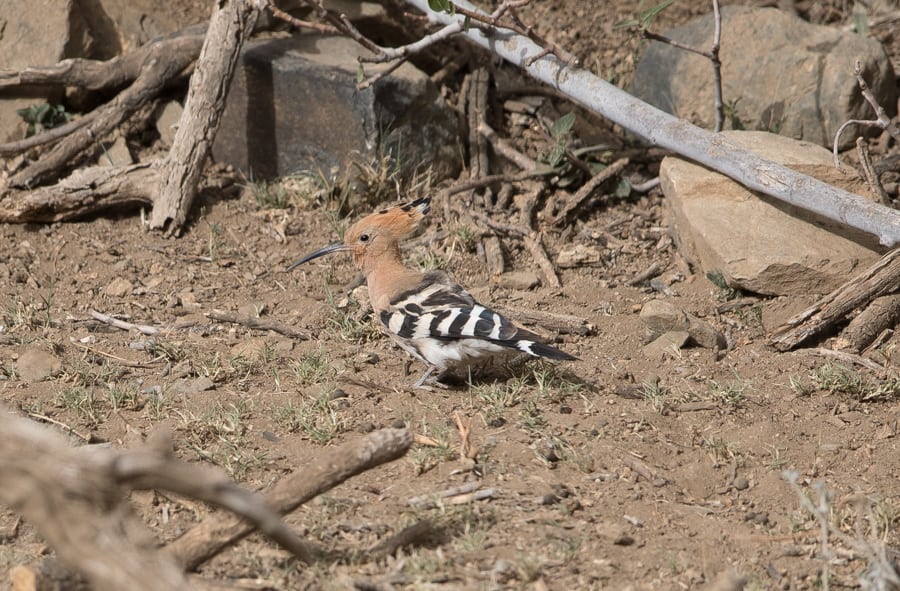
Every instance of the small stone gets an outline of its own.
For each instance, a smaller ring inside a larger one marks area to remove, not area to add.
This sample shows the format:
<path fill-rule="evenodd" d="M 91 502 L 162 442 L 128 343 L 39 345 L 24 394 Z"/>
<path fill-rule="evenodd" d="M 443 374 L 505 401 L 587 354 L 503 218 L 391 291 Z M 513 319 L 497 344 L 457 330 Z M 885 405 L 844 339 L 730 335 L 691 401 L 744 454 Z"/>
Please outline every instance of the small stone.
<path fill-rule="evenodd" d="M 642 350 L 643 354 L 649 359 L 656 360 L 661 360 L 668 356 L 677 357 L 677 353 L 687 342 L 689 338 L 689 334 L 685 331 L 674 331 L 665 333 L 650 343 L 644 346 Z"/>
<path fill-rule="evenodd" d="M 497 428 L 501 427 L 505 425 L 507 421 L 502 417 L 495 417 L 488 422 L 489 426 L 493 428 Z"/>
<path fill-rule="evenodd" d="M 332 400 L 336 400 L 345 398 L 349 397 L 345 390 L 338 388 L 331 393 L 330 398 Z"/>
<path fill-rule="evenodd" d="M 733 486 L 736 490 L 745 490 L 749 488 L 749 481 L 746 477 L 740 476 L 734 479 Z"/>
<path fill-rule="evenodd" d="M 133 287 L 132 283 L 122 277 L 116 277 L 106 288 L 106 294 L 112 297 L 124 297 L 132 293 Z"/>
<path fill-rule="evenodd" d="M 563 405 L 559 407 L 559 413 L 562 414 L 572 414 L 573 410 L 571 406 L 565 405 Z"/>
<path fill-rule="evenodd" d="M 624 534 L 619 536 L 613 540 L 613 544 L 620 546 L 632 546 L 635 542 L 634 538 L 626 534 Z"/>
<path fill-rule="evenodd" d="M 357 430 L 361 433 L 369 433 L 375 430 L 375 425 L 372 423 L 367 421 L 359 424 Z"/>
<path fill-rule="evenodd" d="M 16 371 L 20 378 L 28 382 L 38 382 L 58 374 L 61 370 L 62 365 L 60 360 L 54 355 L 44 350 L 36 348 L 28 348 L 20 356 L 16 365 Z"/>
<path fill-rule="evenodd" d="M 179 102 L 175 101 L 168 101 L 158 112 L 156 119 L 156 126 L 163 147 L 167 148 L 171 146 L 173 142 L 175 134 L 183 112 L 183 108 Z"/>
<path fill-rule="evenodd" d="M 262 436 L 264 440 L 271 442 L 278 442 L 280 439 L 276 434 L 270 431 L 264 430 L 266 431 L 262 431 Z"/>
<path fill-rule="evenodd" d="M 578 244 L 573 247 L 566 248 L 560 251 L 557 257 L 557 265 L 562 268 L 570 268 L 587 265 L 591 265 L 600 263 L 602 255 L 597 247 Z"/>
<path fill-rule="evenodd" d="M 512 272 L 503 273 L 497 277 L 497 286 L 504 288 L 525 291 L 532 289 L 540 284 L 540 280 L 536 273 L 529 271 L 514 271 Z"/>
<path fill-rule="evenodd" d="M 391 427 L 394 428 L 401 429 L 406 428 L 406 422 L 401 419 L 395 419 L 395 420 L 391 422 Z"/>
<path fill-rule="evenodd" d="M 670 302 L 658 299 L 653 299 L 644 304 L 640 312 L 640 319 L 647 329 L 650 338 L 654 339 L 665 333 L 673 331 L 687 331 L 689 324 L 687 314 Z"/>

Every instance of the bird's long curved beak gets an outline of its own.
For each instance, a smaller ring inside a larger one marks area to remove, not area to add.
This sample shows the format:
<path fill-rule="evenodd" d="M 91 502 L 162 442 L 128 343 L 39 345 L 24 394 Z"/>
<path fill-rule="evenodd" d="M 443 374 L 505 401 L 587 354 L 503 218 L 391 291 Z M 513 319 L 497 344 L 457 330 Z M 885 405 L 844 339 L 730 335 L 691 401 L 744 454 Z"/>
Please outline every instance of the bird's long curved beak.
<path fill-rule="evenodd" d="M 348 246 L 341 242 L 339 242 L 324 247 L 309 254 L 287 267 L 286 272 L 289 272 L 298 266 L 303 264 L 309 261 L 331 253 L 349 250 Z"/>

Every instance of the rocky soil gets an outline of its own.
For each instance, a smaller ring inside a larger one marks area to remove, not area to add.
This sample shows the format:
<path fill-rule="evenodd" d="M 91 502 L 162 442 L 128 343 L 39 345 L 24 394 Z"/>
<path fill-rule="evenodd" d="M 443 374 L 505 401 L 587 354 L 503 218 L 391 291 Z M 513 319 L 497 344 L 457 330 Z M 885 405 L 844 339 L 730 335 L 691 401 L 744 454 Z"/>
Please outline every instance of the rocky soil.
<path fill-rule="evenodd" d="M 734 589 L 714 582 L 731 572 L 746 578 L 746 589 L 823 589 L 857 589 L 875 560 L 853 541 L 868 541 L 876 548 L 899 549 L 900 499 L 897 426 L 900 416 L 897 338 L 881 348 L 888 370 L 878 373 L 808 353 L 777 353 L 765 345 L 767 332 L 814 301 L 815 295 L 767 298 L 732 292 L 687 266 L 669 234 L 664 197 L 656 190 L 617 197 L 614 184 L 567 230 L 546 229 L 542 241 L 552 258 L 580 247 L 599 256 L 560 270 L 561 288 L 531 285 L 541 271 L 520 239 L 500 235 L 509 271 L 500 282 L 486 270 L 480 218 L 465 217 L 465 209 L 480 209 L 495 221 L 517 223 L 525 197 L 514 197 L 504 210 L 484 210 L 483 200 L 458 195 L 436 204 L 421 233 L 409 241 L 405 255 L 412 265 L 445 269 L 477 297 L 554 340 L 580 360 L 558 365 L 536 362 L 484 369 L 443 391 L 410 390 L 421 369 L 377 330 L 349 260 L 336 255 L 286 273 L 284 268 L 299 256 L 335 240 L 350 222 L 383 201 L 409 198 L 433 187 L 380 185 L 377 166 L 367 178 L 377 192 L 355 195 L 353 212 L 342 206 L 341 189 L 311 176 L 269 185 L 248 182 L 236 199 L 206 192 L 189 229 L 177 240 L 146 232 L 134 211 L 67 224 L 0 227 L 0 403 L 68 434 L 74 445 L 103 442 L 128 448 L 165 424 L 172 426 L 179 458 L 216 465 L 251 488 L 263 488 L 324 450 L 382 427 L 406 426 L 422 437 L 405 458 L 358 476 L 286 517 L 294 529 L 326 550 L 326 559 L 304 568 L 263 537 L 251 536 L 204 567 L 201 574 L 250 589 Z M 633 5 L 537 1 L 525 13 L 548 37 L 582 57 L 586 67 L 626 84 L 641 46 L 632 34 L 611 25 L 635 14 Z M 647 347 L 647 334 L 639 312 L 657 298 L 708 322 L 726 337 L 727 348 Z M 214 509 L 175 495 L 135 494 L 132 502 L 161 541 L 172 540 Z M 0 573 L 20 564 L 37 564 L 48 551 L 37 530 L 0 507 Z M 414 507 L 409 499 L 473 482 L 494 493 L 483 500 Z M 628 149 L 634 163 L 624 173 L 636 182 L 654 176 L 660 156 L 620 139 L 609 160 Z M 425 535 L 388 558 L 372 558 L 376 545 L 421 519 L 432 524 Z M 310 338 L 304 339 L 210 318 L 214 309 L 291 326 Z M 803 16 L 840 27 L 852 18 L 844 3 L 800 3 Z M 548 146 L 510 116 L 502 133 L 533 158 Z M 832 544 L 823 548 L 821 524 L 803 507 L 803 498 L 817 500 L 821 485 L 830 492 L 823 519 L 832 532 Z M 708 11 L 706 1 L 690 0 L 663 12 L 660 28 Z M 92 316 L 91 311 L 166 330 L 153 336 L 111 327 Z M 565 330 L 527 321 L 531 312 L 582 318 Z M 474 459 L 461 457 L 455 415 L 470 423 Z M 900 41 L 890 26 L 874 29 L 900 70 Z M 656 263 L 661 283 L 632 280 Z M 547 113 L 568 112 L 564 101 L 546 100 Z M 786 470 L 796 474 L 795 487 L 784 479 Z M 206 2 L 192 16 L 204 19 Z"/>

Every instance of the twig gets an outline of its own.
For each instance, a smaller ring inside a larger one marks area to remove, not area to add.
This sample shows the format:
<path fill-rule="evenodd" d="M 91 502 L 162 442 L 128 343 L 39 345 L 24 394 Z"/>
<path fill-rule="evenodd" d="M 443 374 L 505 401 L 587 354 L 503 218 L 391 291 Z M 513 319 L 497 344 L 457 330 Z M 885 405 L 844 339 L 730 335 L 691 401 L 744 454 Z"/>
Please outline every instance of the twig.
<path fill-rule="evenodd" d="M 84 351 L 112 359 L 127 367 L 140 368 L 152 368 L 155 362 L 160 360 L 156 359 L 150 362 L 136 362 L 88 346 L 74 341 L 71 342 L 76 346 L 80 348 Z"/>
<path fill-rule="evenodd" d="M 792 353 L 819 356 L 861 366 L 876 371 L 882 371 L 886 368 L 872 360 L 850 352 L 834 350 L 822 348 L 804 348 L 793 351 Z"/>
<path fill-rule="evenodd" d="M 478 490 L 481 486 L 480 481 L 473 481 L 463 485 L 424 495 L 413 497 L 408 500 L 409 504 L 414 507 L 421 508 L 431 503 L 438 499 L 443 499 L 469 493 Z"/>
<path fill-rule="evenodd" d="M 618 174 L 627 166 L 629 162 L 628 158 L 620 158 L 595 175 L 578 190 L 572 198 L 567 200 L 564 206 L 551 223 L 553 225 L 559 225 L 564 223 L 569 220 L 570 215 L 582 206 L 590 197 L 596 189 L 606 181 Z"/>
<path fill-rule="evenodd" d="M 507 142 L 498 136 L 496 132 L 485 123 L 481 122 L 478 127 L 478 133 L 489 141 L 497 154 L 501 155 L 516 165 L 524 171 L 534 171 L 538 168 L 537 163 L 526 155 L 518 151 Z"/>
<path fill-rule="evenodd" d="M 272 0 L 266 0 L 266 8 L 271 12 L 273 16 L 286 22 L 296 28 L 313 30 L 319 33 L 328 34 L 336 34 L 340 32 L 336 27 L 330 25 L 302 20 L 296 18 L 277 7 Z"/>
<path fill-rule="evenodd" d="M 863 175 L 872 191 L 878 198 L 882 205 L 890 206 L 891 202 L 875 170 L 871 160 L 866 141 L 861 135 L 856 141 L 857 150 Z"/>
<path fill-rule="evenodd" d="M 141 333 L 147 335 L 153 335 L 164 334 L 169 332 L 152 326 L 135 324 L 120 320 L 92 309 L 89 313 L 93 318 L 116 328 L 122 329 L 127 331 L 136 330 Z"/>
<path fill-rule="evenodd" d="M 420 543 L 433 531 L 433 525 L 430 519 L 422 519 L 404 528 L 399 532 L 387 539 L 370 548 L 368 552 L 373 558 L 378 559 L 392 555 L 401 548 Z"/>
<path fill-rule="evenodd" d="M 309 336 L 303 333 L 281 323 L 273 320 L 265 320 L 245 315 L 239 315 L 215 309 L 205 314 L 208 318 L 221 322 L 228 322 L 242 325 L 252 329 L 263 330 L 270 330 L 289 337 L 301 340 L 308 340 Z"/>
<path fill-rule="evenodd" d="M 28 411 L 27 416 L 34 418 L 41 421 L 53 424 L 62 428 L 85 442 L 90 442 L 90 437 L 79 432 L 69 425 L 45 415 Z"/>
<path fill-rule="evenodd" d="M 861 65 L 860 60 L 857 59 L 854 64 L 854 72 L 857 78 L 858 85 L 863 96 L 875 112 L 876 120 L 851 120 L 847 121 L 840 126 L 835 134 L 833 145 L 833 154 L 834 164 L 836 168 L 840 168 L 840 164 L 838 156 L 838 150 L 840 137 L 845 128 L 853 124 L 869 127 L 877 127 L 887 131 L 895 141 L 900 142 L 900 129 L 892 121 L 885 110 L 878 102 L 872 93 L 862 75 Z"/>
<path fill-rule="evenodd" d="M 461 460 L 470 459 L 474 459 L 477 455 L 478 450 L 472 446 L 470 438 L 472 423 L 472 418 L 470 417 L 464 422 L 458 411 L 454 411 L 454 418 L 460 437 L 460 447 L 459 456 Z"/>
<path fill-rule="evenodd" d="M 550 260 L 541 242 L 539 233 L 535 233 L 534 236 L 528 235 L 523 236 L 523 242 L 535 260 L 542 272 L 546 282 L 550 287 L 557 288 L 561 287 L 561 283 L 557 274 L 556 268 Z"/>
<path fill-rule="evenodd" d="M 527 74 L 559 90 L 583 106 L 647 140 L 652 144 L 671 150 L 740 182 L 748 188 L 844 225 L 875 236 L 883 246 L 900 245 L 900 211 L 889 209 L 860 196 L 838 188 L 761 157 L 719 134 L 708 132 L 645 103 L 589 72 L 571 67 L 557 59 L 546 56 L 527 66 L 528 59 L 544 50 L 528 38 L 509 31 L 498 31 L 494 34 L 487 34 L 481 29 L 473 27 L 464 33 L 468 39 L 515 65 L 522 67 Z M 428 0 L 405 0 L 420 9 L 430 21 L 444 25 L 464 18 L 459 14 L 451 15 L 429 10 Z M 477 11 L 474 6 L 463 0 L 456 0 L 456 5 Z"/>
<path fill-rule="evenodd" d="M 366 436 L 320 453 L 307 468 L 295 471 L 279 481 L 265 495 L 268 505 L 282 515 L 292 511 L 304 503 L 355 475 L 404 455 L 412 443 L 412 435 L 407 429 L 382 429 Z M 253 531 L 253 527 L 242 520 L 230 514 L 211 516 L 168 545 L 166 550 L 187 570 L 193 570 L 235 542 Z"/>
<path fill-rule="evenodd" d="M 643 282 L 644 281 L 657 275 L 661 272 L 662 268 L 658 261 L 654 261 L 650 266 L 627 281 L 627 284 L 633 286 Z"/>

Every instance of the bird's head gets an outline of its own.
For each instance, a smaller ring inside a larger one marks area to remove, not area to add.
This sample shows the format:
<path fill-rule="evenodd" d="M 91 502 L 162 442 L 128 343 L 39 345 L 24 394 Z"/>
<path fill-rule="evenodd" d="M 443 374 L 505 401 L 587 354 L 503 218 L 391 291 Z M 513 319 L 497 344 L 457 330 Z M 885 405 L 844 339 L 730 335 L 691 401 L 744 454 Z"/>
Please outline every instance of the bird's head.
<path fill-rule="evenodd" d="M 357 267 L 367 270 L 367 261 L 375 261 L 384 256 L 399 256 L 399 241 L 411 232 L 430 209 L 430 197 L 425 197 L 404 204 L 384 209 L 369 215 L 358 221 L 346 231 L 343 241 L 326 246 L 311 253 L 290 265 L 287 269 L 289 271 L 306 262 L 333 252 L 350 252 Z"/>

